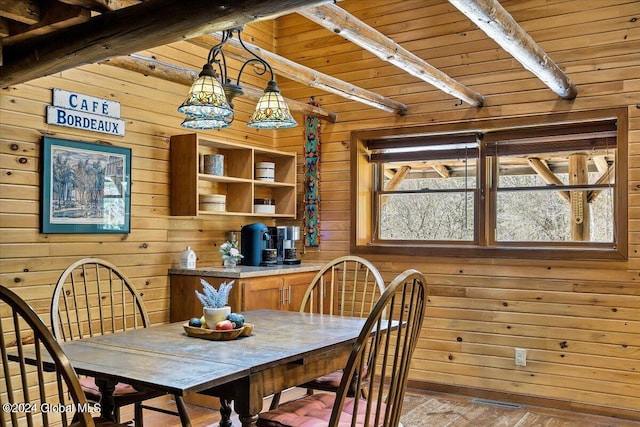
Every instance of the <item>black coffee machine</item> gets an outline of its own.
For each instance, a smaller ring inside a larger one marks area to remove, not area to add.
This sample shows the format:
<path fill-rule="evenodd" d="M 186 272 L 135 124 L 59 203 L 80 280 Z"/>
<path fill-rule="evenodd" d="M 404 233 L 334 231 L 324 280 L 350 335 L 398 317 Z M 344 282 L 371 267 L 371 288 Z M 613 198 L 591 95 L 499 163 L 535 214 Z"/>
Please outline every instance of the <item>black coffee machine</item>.
<path fill-rule="evenodd" d="M 241 252 L 243 256 L 242 265 L 253 266 L 265 265 L 263 259 L 273 258 L 272 264 L 277 264 L 275 249 L 268 248 L 272 240 L 269 234 L 268 228 L 265 224 L 259 223 L 255 223 L 241 227 Z"/>
<path fill-rule="evenodd" d="M 270 242 L 268 243 L 268 247 L 276 249 L 276 256 L 277 264 L 292 265 L 300 264 L 301 260 L 297 258 L 297 251 L 295 246 L 295 242 L 300 239 L 300 228 L 296 226 L 279 226 L 275 227 L 269 227 Z"/>

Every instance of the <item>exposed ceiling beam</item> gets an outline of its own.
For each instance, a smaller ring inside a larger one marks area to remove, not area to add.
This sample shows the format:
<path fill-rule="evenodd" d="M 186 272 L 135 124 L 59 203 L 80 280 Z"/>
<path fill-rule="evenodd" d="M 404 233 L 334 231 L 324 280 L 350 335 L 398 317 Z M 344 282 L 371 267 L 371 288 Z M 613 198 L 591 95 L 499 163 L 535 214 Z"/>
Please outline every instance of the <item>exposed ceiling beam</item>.
<path fill-rule="evenodd" d="M 407 105 L 327 75 L 270 52 L 263 50 L 256 46 L 243 41 L 248 48 L 267 61 L 277 74 L 316 88 L 387 111 L 402 115 L 407 113 Z M 248 54 L 236 39 L 229 39 L 224 46 L 224 54 L 244 62 L 247 58 Z M 200 47 L 210 48 L 221 41 L 221 37 L 218 33 L 199 37 L 189 40 Z"/>
<path fill-rule="evenodd" d="M 387 184 L 384 189 L 384 191 L 392 191 L 396 189 L 402 182 L 411 170 L 411 167 L 405 165 L 400 168 L 393 176 Z"/>
<path fill-rule="evenodd" d="M 394 65 L 413 76 L 423 80 L 446 93 L 451 95 L 473 106 L 480 107 L 485 103 L 482 95 L 458 82 L 443 72 L 434 67 L 421 58 L 404 48 L 394 41 L 375 29 L 336 5 L 331 4 L 314 7 L 297 12 L 303 16 L 339 35 L 375 55 L 381 59 Z"/>
<path fill-rule="evenodd" d="M 275 2 L 270 0 L 221 0 L 214 2 L 207 0 L 190 0 L 187 6 L 174 0 L 149 0 L 139 4 L 96 16 L 84 23 L 48 34 L 4 46 L 4 64 L 0 69 L 0 87 L 13 85 L 82 65 L 99 62 L 113 56 L 125 55 L 209 33 L 239 26 L 258 20 L 270 19 L 306 6 L 315 6 L 328 0 L 283 0 Z"/>
<path fill-rule="evenodd" d="M 440 176 L 443 178 L 449 178 L 451 175 L 449 170 L 445 165 L 441 164 L 432 164 L 431 166 L 438 174 Z"/>
<path fill-rule="evenodd" d="M 0 0 L 0 16 L 30 25 L 36 24 L 40 19 L 41 10 L 39 2 L 36 0 Z"/>
<path fill-rule="evenodd" d="M 100 63 L 125 69 L 169 81 L 190 86 L 198 76 L 199 71 L 192 70 L 161 62 L 154 59 L 133 54 L 135 55 L 111 58 Z M 295 112 L 314 117 L 331 122 L 336 122 L 337 115 L 322 108 L 290 99 L 286 99 L 290 109 Z M 242 85 L 243 96 L 249 99 L 257 101 L 263 94 L 263 90 L 246 85 Z"/>
<path fill-rule="evenodd" d="M 597 155 L 599 156 L 594 156 L 593 159 L 592 159 L 597 169 L 600 173 L 603 173 L 607 170 L 609 166 L 605 155 Z"/>
<path fill-rule="evenodd" d="M 615 164 L 611 164 L 613 165 L 608 166 L 606 170 L 603 171 L 601 176 L 598 179 L 595 184 L 597 185 L 604 184 L 610 184 L 614 181 L 615 177 Z M 595 200 L 598 195 L 602 193 L 603 190 L 590 190 L 587 194 L 587 202 L 591 203 Z"/>
<path fill-rule="evenodd" d="M 84 7 L 88 9 L 104 12 L 109 11 L 117 10 L 126 7 L 141 3 L 141 0 L 57 0 L 61 2 Z"/>
<path fill-rule="evenodd" d="M 552 185 L 565 185 L 549 168 L 546 162 L 538 158 L 528 158 L 527 161 L 530 166 L 547 184 Z M 558 194 L 568 202 L 572 201 L 571 200 L 569 191 L 558 191 Z"/>
<path fill-rule="evenodd" d="M 23 40 L 41 35 L 46 34 L 87 21 L 91 18 L 91 11 L 85 8 L 58 2 L 51 2 L 44 12 L 41 16 L 39 22 L 33 25 L 24 27 L 18 34 L 10 35 L 1 41 L 4 45 L 9 46 Z"/>
<path fill-rule="evenodd" d="M 3 17 L 0 17 L 0 37 L 6 37 L 10 34 L 9 25 L 9 20 Z"/>
<path fill-rule="evenodd" d="M 392 191 L 396 189 L 402 182 L 406 177 L 411 170 L 411 167 L 405 165 L 400 168 L 391 178 L 383 190 L 388 191 Z M 386 195 L 381 197 L 380 201 L 381 207 L 385 206 L 389 199 L 389 195 Z"/>
<path fill-rule="evenodd" d="M 513 18 L 502 6 L 497 0 L 449 0 L 449 2 L 464 14 L 491 38 L 536 76 L 555 93 L 564 99 L 571 100 L 577 96 L 577 89 L 571 82 L 569 78 L 532 38 Z"/>

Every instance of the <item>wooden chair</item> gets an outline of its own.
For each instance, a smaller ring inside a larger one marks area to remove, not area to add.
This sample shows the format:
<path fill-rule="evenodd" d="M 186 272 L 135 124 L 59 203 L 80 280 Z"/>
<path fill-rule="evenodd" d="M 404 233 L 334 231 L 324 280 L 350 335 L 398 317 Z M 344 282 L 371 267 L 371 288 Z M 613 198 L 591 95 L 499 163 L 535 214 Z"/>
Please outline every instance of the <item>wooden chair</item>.
<path fill-rule="evenodd" d="M 0 324 L 1 369 L 0 400 L 2 407 L 0 414 L 0 425 L 5 426 L 68 426 L 73 417 L 77 420 L 70 426 L 77 427 L 91 427 L 95 426 L 114 427 L 119 425 L 92 418 L 90 408 L 80 385 L 78 377 L 60 346 L 46 326 L 29 305 L 13 292 L 4 286 L 0 286 L 0 313 L 2 313 Z"/>
<path fill-rule="evenodd" d="M 51 305 L 51 323 L 54 336 L 61 341 L 75 340 L 100 335 L 117 333 L 121 331 L 149 327 L 149 320 L 141 296 L 121 271 L 111 263 L 97 258 L 84 258 L 73 263 L 62 273 L 55 287 Z M 115 386 L 113 397 L 114 413 L 116 421 L 120 421 L 120 407 L 134 403 L 134 418 L 135 426 L 143 427 L 143 408 L 179 416 L 183 426 L 190 425 L 188 413 L 182 397 L 175 394 L 176 412 L 144 405 L 142 401 L 164 395 L 163 391 L 149 390 L 137 390 L 129 384 L 119 383 Z M 94 378 L 81 377 L 81 383 L 87 399 L 100 402 L 101 394 Z"/>
<path fill-rule="evenodd" d="M 377 269 L 369 260 L 356 256 L 344 256 L 335 259 L 326 264 L 315 276 L 306 291 L 301 303 L 300 312 L 328 314 L 355 317 L 367 317 L 384 291 L 385 285 L 381 275 Z M 337 391 L 342 377 L 342 370 L 318 378 L 312 381 L 299 386 L 307 389 L 308 394 L 312 394 L 314 390 Z M 271 404 L 271 410 L 278 406 L 282 394 L 278 393 L 273 396 Z"/>
<path fill-rule="evenodd" d="M 360 426 L 395 427 L 399 425 L 404 395 L 406 389 L 411 359 L 420 334 L 424 316 L 426 296 L 426 284 L 424 276 L 416 270 L 407 270 L 394 279 L 373 308 L 349 356 L 340 385 L 336 393 L 318 393 L 285 403 L 277 408 L 260 414 L 257 423 L 258 427 L 310 426 Z M 357 390 L 366 389 L 366 399 L 357 394 L 353 397 L 348 397 L 350 386 L 355 378 Z M 364 378 L 370 378 L 365 383 Z"/>

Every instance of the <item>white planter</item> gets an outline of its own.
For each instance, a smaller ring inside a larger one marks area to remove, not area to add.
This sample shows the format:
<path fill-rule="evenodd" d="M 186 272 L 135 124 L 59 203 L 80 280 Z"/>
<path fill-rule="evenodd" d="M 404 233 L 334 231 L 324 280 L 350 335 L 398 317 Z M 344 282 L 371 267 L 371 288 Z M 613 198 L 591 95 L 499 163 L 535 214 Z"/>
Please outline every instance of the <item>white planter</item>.
<path fill-rule="evenodd" d="M 208 329 L 214 329 L 217 322 L 224 320 L 226 320 L 227 316 L 231 313 L 231 306 L 223 306 L 225 307 L 215 308 L 203 307 L 203 313 L 205 320 Z"/>

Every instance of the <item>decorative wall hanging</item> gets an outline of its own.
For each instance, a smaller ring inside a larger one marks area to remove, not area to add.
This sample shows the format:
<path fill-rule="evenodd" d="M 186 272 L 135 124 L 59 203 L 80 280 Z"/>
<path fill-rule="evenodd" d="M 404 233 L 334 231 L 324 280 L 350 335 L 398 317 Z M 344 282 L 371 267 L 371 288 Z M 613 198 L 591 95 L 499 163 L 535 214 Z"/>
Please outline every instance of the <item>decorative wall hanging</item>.
<path fill-rule="evenodd" d="M 42 146 L 41 205 L 41 233 L 130 233 L 130 222 L 131 150 L 127 148 L 44 137 Z"/>
<path fill-rule="evenodd" d="M 320 197 L 319 190 L 320 170 L 320 121 L 317 117 L 305 116 L 305 138 L 304 157 L 305 157 L 304 170 L 304 247 L 319 247 L 320 243 L 320 230 L 319 225 L 320 221 L 319 208 Z M 312 96 L 310 105 L 319 106 Z"/>

